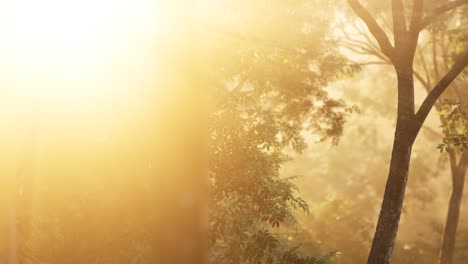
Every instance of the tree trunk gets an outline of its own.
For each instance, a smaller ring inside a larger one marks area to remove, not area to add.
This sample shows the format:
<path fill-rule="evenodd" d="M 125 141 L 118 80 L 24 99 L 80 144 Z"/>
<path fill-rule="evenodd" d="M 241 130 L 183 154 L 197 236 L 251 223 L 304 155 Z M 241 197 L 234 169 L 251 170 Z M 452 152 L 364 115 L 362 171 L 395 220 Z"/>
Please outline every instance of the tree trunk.
<path fill-rule="evenodd" d="M 412 67 L 407 67 L 406 70 L 396 69 L 398 77 L 398 114 L 389 172 L 385 189 L 384 196 L 378 221 L 368 260 L 368 264 L 388 264 L 393 250 L 398 229 L 405 193 L 408 176 L 412 146 L 417 133 L 414 121 L 414 84 L 412 76 Z"/>
<path fill-rule="evenodd" d="M 452 262 L 455 247 L 457 227 L 458 227 L 459 216 L 464 187 L 465 175 L 468 163 L 468 154 L 464 153 L 460 159 L 458 166 L 451 172 L 455 175 L 452 175 L 452 193 L 450 198 L 449 205 L 442 242 L 440 254 L 440 264 L 451 264 Z"/>
<path fill-rule="evenodd" d="M 402 138 L 405 131 L 404 127 L 397 127 L 393 147 L 389 173 L 386 185 L 384 197 L 371 249 L 368 260 L 368 264 L 388 264 L 391 256 L 398 228 L 405 192 L 408 174 L 412 144 L 411 141 Z"/>
<path fill-rule="evenodd" d="M 450 198 L 449 206 L 444 233 L 441 249 L 440 256 L 440 264 L 451 264 L 453 256 L 455 244 L 457 227 L 458 225 L 459 214 L 461 202 L 463 191 L 463 186 L 454 186 L 452 194 Z"/>

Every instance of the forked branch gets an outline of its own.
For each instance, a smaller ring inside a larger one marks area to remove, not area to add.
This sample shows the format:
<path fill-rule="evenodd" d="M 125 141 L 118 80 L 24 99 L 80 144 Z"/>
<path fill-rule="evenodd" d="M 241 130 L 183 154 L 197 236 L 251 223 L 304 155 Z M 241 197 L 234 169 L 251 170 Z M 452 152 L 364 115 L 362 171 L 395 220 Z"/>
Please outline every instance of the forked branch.
<path fill-rule="evenodd" d="M 390 42 L 386 34 L 369 12 L 369 11 L 360 4 L 358 0 L 348 0 L 349 5 L 358 16 L 364 21 L 367 26 L 369 30 L 377 41 L 382 51 L 390 60 L 394 60 L 394 48 Z"/>
<path fill-rule="evenodd" d="M 430 92 L 422 104 L 415 117 L 418 124 L 418 129 L 420 128 L 430 111 L 438 99 L 441 95 L 447 88 L 457 77 L 464 69 L 468 64 L 468 52 L 465 52 L 454 65 L 451 69 L 437 84 Z"/>

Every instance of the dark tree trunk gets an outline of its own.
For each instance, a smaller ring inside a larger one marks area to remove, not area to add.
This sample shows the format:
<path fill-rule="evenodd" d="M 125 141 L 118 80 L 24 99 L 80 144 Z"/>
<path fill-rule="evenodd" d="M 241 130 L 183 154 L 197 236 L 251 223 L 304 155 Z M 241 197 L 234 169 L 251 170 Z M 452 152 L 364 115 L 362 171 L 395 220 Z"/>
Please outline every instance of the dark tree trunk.
<path fill-rule="evenodd" d="M 415 129 L 414 119 L 414 95 L 412 74 L 411 70 L 402 71 L 397 68 L 398 80 L 398 102 L 399 100 L 397 122 L 388 177 L 380 213 L 371 249 L 368 260 L 368 264 L 388 264 L 393 250 L 398 229 L 404 198 L 409 169 L 412 146 L 417 133 Z"/>
<path fill-rule="evenodd" d="M 410 141 L 404 139 L 405 128 L 397 126 L 397 129 L 394 141 L 389 173 L 386 185 L 384 197 L 374 238 L 368 260 L 368 264 L 385 264 L 389 263 L 398 229 L 400 216 L 401 214 L 407 180 L 410 161 L 410 157 L 412 145 Z"/>
<path fill-rule="evenodd" d="M 368 264 L 388 264 L 394 246 L 403 204 L 413 142 L 430 111 L 440 96 L 463 70 L 468 64 L 468 53 L 462 55 L 452 67 L 436 85 L 430 91 L 428 95 L 424 100 L 417 112 L 415 112 L 414 101 L 413 62 L 420 32 L 435 20 L 442 14 L 466 3 L 466 1 L 458 1 L 449 3 L 440 7 L 432 14 L 424 17 L 424 0 L 415 0 L 409 25 L 406 18 L 404 0 L 391 0 L 394 40 L 394 46 L 389 40 L 388 36 L 368 10 L 360 4 L 360 0 L 347 0 L 351 8 L 364 22 L 379 45 L 381 51 L 396 69 L 398 80 L 398 109 L 396 130 L 389 173 L 384 196 L 374 238 L 368 260 Z"/>
<path fill-rule="evenodd" d="M 460 208 L 463 191 L 463 186 L 454 186 L 452 194 L 450 198 L 449 207 L 446 222 L 442 243 L 440 257 L 440 264 L 451 264 L 453 256 L 455 244 Z"/>
<path fill-rule="evenodd" d="M 464 152 L 460 160 L 459 164 L 452 170 L 452 193 L 450 198 L 449 205 L 442 242 L 440 256 L 440 264 L 451 264 L 452 262 L 455 247 L 457 227 L 458 227 L 459 216 L 464 187 L 465 175 L 468 164 L 468 153 Z M 455 158 L 454 155 L 451 155 L 451 159 Z"/>

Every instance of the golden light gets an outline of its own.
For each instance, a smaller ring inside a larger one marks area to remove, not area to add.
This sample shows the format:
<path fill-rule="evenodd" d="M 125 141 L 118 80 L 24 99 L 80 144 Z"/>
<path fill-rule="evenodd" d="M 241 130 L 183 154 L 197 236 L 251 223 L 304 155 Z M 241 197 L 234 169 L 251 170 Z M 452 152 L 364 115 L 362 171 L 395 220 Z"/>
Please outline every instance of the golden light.
<path fill-rule="evenodd" d="M 31 129 L 35 130 L 34 144 L 38 146 L 46 144 L 58 146 L 65 143 L 78 134 L 83 140 L 100 142 L 104 139 L 111 142 L 121 130 L 132 128 L 132 122 L 142 122 L 159 102 L 155 99 L 162 97 L 163 91 L 158 85 L 162 63 L 158 56 L 158 46 L 161 40 L 161 29 L 166 19 L 163 10 L 169 5 L 165 1 L 151 0 L 82 0 L 78 1 L 58 0 L 16 0 L 14 1 L 0 1 L 0 83 L 0 128 L 2 132 L 0 143 L 4 146 L 9 146 L 0 153 L 2 158 L 10 156 L 12 150 L 19 156 L 10 157 L 14 163 L 22 159 L 25 142 L 31 141 Z M 40 157 L 41 150 L 37 150 Z"/>
<path fill-rule="evenodd" d="M 88 0 L 74 1 L 52 0 L 37 1 L 33 0 L 16 0 L 6 6 L 3 20 L 7 22 L 3 35 L 9 44 L 5 55 L 8 62 L 0 66 L 7 77 L 6 82 L 1 89 L 8 94 L 23 97 L 36 97 L 43 103 L 83 104 L 88 100 L 93 103 L 103 103 L 103 100 L 115 99 L 143 86 L 153 83 L 158 65 L 154 52 L 156 48 L 159 29 L 161 25 L 160 11 L 163 6 L 163 1 L 142 0 Z"/>

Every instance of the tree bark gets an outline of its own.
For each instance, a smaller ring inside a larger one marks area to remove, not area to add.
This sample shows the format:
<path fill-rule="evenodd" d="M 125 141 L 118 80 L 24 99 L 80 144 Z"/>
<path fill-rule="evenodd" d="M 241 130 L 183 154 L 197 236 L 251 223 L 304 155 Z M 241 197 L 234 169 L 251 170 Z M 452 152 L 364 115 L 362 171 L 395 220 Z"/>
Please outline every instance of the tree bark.
<path fill-rule="evenodd" d="M 456 239 L 456 235 L 459 219 L 460 208 L 463 195 L 464 187 L 465 175 L 468 164 L 468 153 L 466 150 L 462 155 L 462 156 L 458 165 L 453 169 L 452 182 L 452 192 L 449 203 L 449 207 L 447 215 L 446 222 L 442 242 L 440 254 L 440 264 L 451 264 L 452 262 L 455 247 Z M 451 159 L 455 158 L 455 156 L 451 155 Z"/>
<path fill-rule="evenodd" d="M 385 264 L 389 263 L 398 229 L 403 203 L 408 175 L 412 143 L 405 135 L 406 131 L 405 126 L 397 126 L 393 147 L 389 173 L 386 185 L 384 197 L 374 238 L 368 260 L 368 264 Z"/>
<path fill-rule="evenodd" d="M 417 131 L 414 126 L 414 82 L 412 76 L 412 72 L 411 67 L 404 71 L 397 69 L 398 81 L 398 114 L 389 172 L 380 213 L 371 249 L 368 259 L 368 264 L 389 264 L 398 230 L 408 176 L 412 146 L 417 133 Z"/>
<path fill-rule="evenodd" d="M 463 186 L 454 186 L 453 191 L 450 199 L 448 212 L 446 220 L 446 226 L 445 226 L 440 255 L 440 264 L 451 264 L 453 256 L 455 244 L 456 234 L 458 223 L 461 200 L 463 192 Z"/>
<path fill-rule="evenodd" d="M 360 4 L 359 0 L 347 0 L 351 8 L 364 22 L 384 53 L 395 67 L 398 79 L 398 107 L 397 122 L 390 166 L 384 197 L 377 225 L 368 260 L 368 264 L 388 264 L 392 253 L 398 229 L 404 198 L 409 168 L 412 145 L 430 111 L 440 96 L 468 64 L 468 53 L 463 54 L 454 65 L 429 93 L 416 113 L 414 107 L 413 61 L 418 42 L 419 32 L 432 22 L 440 15 L 461 5 L 468 3 L 468 0 L 458 0 L 439 7 L 430 15 L 423 17 L 424 1 L 419 0 L 415 1 L 410 27 L 407 29 L 404 7 L 401 0 L 392 0 L 392 7 L 394 38 L 394 47 L 390 42 L 386 34 L 369 11 Z"/>

